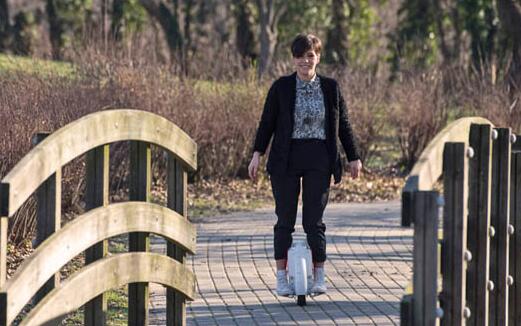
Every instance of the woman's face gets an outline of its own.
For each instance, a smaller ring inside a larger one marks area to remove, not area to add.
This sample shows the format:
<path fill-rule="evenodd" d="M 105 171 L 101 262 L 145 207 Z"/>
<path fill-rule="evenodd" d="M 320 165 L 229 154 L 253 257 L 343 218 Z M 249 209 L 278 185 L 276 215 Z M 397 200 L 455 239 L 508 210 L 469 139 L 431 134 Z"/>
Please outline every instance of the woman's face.
<path fill-rule="evenodd" d="M 313 77 L 317 65 L 320 61 L 320 54 L 316 54 L 314 50 L 309 50 L 301 57 L 293 57 L 294 64 L 296 69 L 299 76 Z"/>

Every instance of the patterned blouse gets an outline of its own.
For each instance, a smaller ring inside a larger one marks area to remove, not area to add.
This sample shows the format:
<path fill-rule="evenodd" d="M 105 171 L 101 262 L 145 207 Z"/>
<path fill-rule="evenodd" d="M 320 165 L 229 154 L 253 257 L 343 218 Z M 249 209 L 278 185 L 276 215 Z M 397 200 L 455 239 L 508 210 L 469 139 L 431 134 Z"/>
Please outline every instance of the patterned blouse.
<path fill-rule="evenodd" d="M 296 97 L 294 119 L 294 129 L 292 135 L 292 139 L 308 139 L 310 138 L 326 140 L 325 129 L 325 110 L 323 94 L 321 89 L 319 77 L 317 75 L 310 81 L 305 81 L 296 76 L 297 81 L 296 86 Z"/>

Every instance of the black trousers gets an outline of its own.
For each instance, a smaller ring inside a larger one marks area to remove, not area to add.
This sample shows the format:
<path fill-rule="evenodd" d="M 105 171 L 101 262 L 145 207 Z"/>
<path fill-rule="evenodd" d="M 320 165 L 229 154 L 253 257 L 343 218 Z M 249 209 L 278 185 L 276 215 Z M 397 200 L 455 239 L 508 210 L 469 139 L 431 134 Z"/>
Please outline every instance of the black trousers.
<path fill-rule="evenodd" d="M 323 222 L 323 213 L 328 201 L 331 176 L 325 140 L 293 140 L 286 175 L 278 175 L 272 174 L 270 178 L 276 207 L 277 222 L 274 227 L 274 243 L 275 259 L 286 259 L 288 250 L 291 246 L 297 212 L 298 199 L 302 187 L 302 221 L 304 230 L 307 236 L 307 240 L 312 252 L 313 262 L 318 263 L 326 261 L 326 239 L 325 234 L 326 226 Z"/>

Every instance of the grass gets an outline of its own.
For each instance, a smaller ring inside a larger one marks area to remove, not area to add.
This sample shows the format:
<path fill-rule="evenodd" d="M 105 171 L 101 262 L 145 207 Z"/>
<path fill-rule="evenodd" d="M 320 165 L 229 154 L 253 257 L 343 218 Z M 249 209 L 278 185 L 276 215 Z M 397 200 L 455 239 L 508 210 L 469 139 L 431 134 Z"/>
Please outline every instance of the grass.
<path fill-rule="evenodd" d="M 105 293 L 107 300 L 107 325 L 112 326 L 120 326 L 127 325 L 128 314 L 127 299 L 127 286 L 125 286 L 115 289 L 110 290 Z M 84 310 L 82 306 L 81 308 L 76 311 L 63 320 L 62 325 L 83 325 L 83 314 Z"/>
<path fill-rule="evenodd" d="M 43 77 L 51 76 L 56 76 L 74 78 L 76 72 L 73 65 L 69 63 L 37 59 L 32 58 L 0 54 L 0 74 L 19 73 L 24 73 L 31 74 Z"/>

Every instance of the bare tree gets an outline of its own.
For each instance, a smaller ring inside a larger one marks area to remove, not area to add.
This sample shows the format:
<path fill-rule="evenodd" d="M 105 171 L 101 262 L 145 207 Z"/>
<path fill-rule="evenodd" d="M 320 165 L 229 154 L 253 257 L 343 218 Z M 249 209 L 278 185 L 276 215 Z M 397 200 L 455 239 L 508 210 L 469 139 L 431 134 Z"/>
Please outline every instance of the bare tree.
<path fill-rule="evenodd" d="M 511 62 L 508 73 L 509 81 L 514 88 L 521 89 L 521 9 L 521 0 L 497 0 L 497 6 L 498 12 L 502 27 L 508 43 L 507 45 L 511 54 Z"/>
<path fill-rule="evenodd" d="M 354 10 L 354 5 L 350 4 L 349 1 L 343 0 L 333 0 L 331 8 L 332 25 L 327 34 L 327 41 L 325 51 L 325 61 L 346 66 L 348 62 L 348 25 L 349 19 L 347 15 L 348 8 L 346 8 L 346 4 L 349 5 L 349 11 L 351 14 Z"/>
<path fill-rule="evenodd" d="M 260 55 L 258 69 L 258 74 L 260 78 L 270 66 L 275 51 L 277 40 L 277 27 L 281 17 L 287 9 L 287 1 L 267 0 L 257 0 L 257 4 L 259 13 L 260 27 Z"/>

